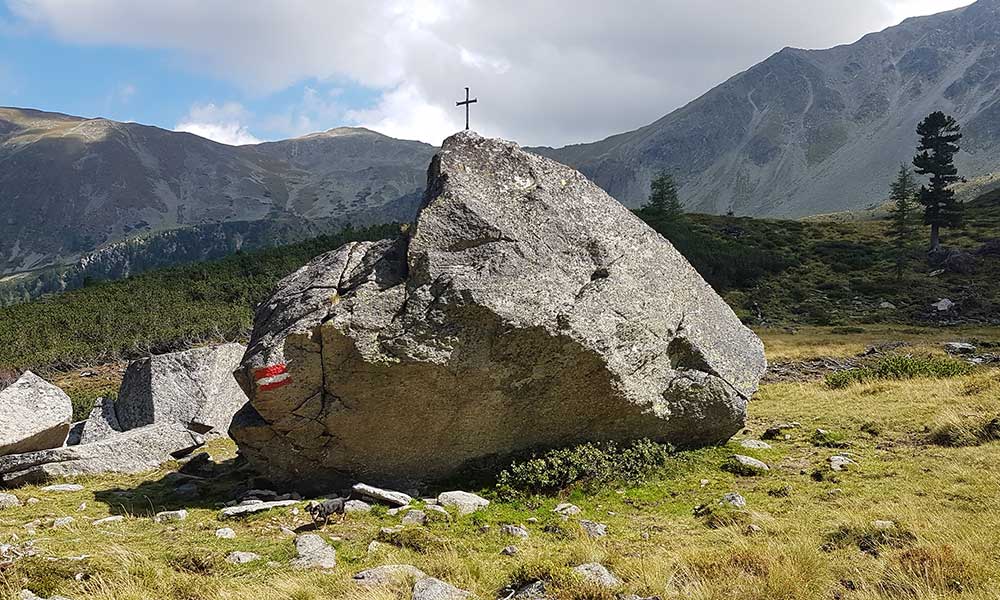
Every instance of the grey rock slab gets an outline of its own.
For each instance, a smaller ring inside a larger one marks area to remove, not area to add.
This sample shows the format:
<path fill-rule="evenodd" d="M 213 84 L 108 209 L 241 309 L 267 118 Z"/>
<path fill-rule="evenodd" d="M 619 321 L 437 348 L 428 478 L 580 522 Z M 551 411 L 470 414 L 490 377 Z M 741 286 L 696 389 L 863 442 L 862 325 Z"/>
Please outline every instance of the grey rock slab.
<path fill-rule="evenodd" d="M 412 600 L 466 600 L 474 597 L 471 593 L 458 588 L 438 579 L 428 577 L 420 579 L 414 584 L 412 592 Z"/>
<path fill-rule="evenodd" d="M 120 522 L 124 521 L 124 516 L 120 515 L 114 515 L 98 519 L 92 522 L 92 525 L 97 526 Z"/>
<path fill-rule="evenodd" d="M 724 442 L 744 426 L 747 403 L 766 367 L 762 343 L 667 240 L 578 172 L 508 143 L 465 132 L 448 138 L 431 165 L 423 207 L 409 236 L 375 242 L 355 242 L 318 257 L 282 281 L 272 296 L 258 307 L 249 348 L 235 375 L 251 400 L 235 417 L 230 431 L 241 451 L 262 475 L 279 484 L 313 486 L 318 493 L 359 480 L 400 489 L 445 479 L 475 460 L 541 447 L 564 446 L 595 439 L 628 441 L 645 438 L 687 447 Z M 276 387 L 259 375 L 276 369 L 288 370 Z"/>
<path fill-rule="evenodd" d="M 405 513 L 400 522 L 404 525 L 425 525 L 427 521 L 427 514 L 422 510 L 414 509 Z"/>
<path fill-rule="evenodd" d="M 66 516 L 67 517 L 56 518 L 52 523 L 52 527 L 56 528 L 60 528 L 67 527 L 75 521 L 74 517 Z"/>
<path fill-rule="evenodd" d="M 559 503 L 552 511 L 556 513 L 565 516 L 572 516 L 581 514 L 582 510 L 575 505 L 568 503 Z"/>
<path fill-rule="evenodd" d="M 164 511 L 156 513 L 154 520 L 159 523 L 177 521 L 182 521 L 187 519 L 188 514 L 187 510 L 181 509 L 182 510 Z"/>
<path fill-rule="evenodd" d="M 45 598 L 37 595 L 29 590 L 23 588 L 19 593 L 18 600 L 70 600 L 65 597 L 60 595 L 50 596 L 49 598 Z"/>
<path fill-rule="evenodd" d="M 747 449 L 755 449 L 762 450 L 771 449 L 771 445 L 761 440 L 748 439 L 744 439 L 740 441 L 740 446 Z"/>
<path fill-rule="evenodd" d="M 21 506 L 21 502 L 16 495 L 8 493 L 0 493 L 0 510 L 17 507 Z"/>
<path fill-rule="evenodd" d="M 359 500 L 349 500 L 345 502 L 344 507 L 345 513 L 369 513 L 372 509 L 372 505 L 366 502 Z"/>
<path fill-rule="evenodd" d="M 970 343 L 958 342 L 949 342 L 944 344 L 944 350 L 950 354 L 960 355 L 965 354 L 972 354 L 976 352 L 976 346 Z"/>
<path fill-rule="evenodd" d="M 737 454 L 730 457 L 728 462 L 724 465 L 724 469 L 739 475 L 756 475 L 768 472 L 770 468 L 767 464 L 760 460 L 752 457 Z"/>
<path fill-rule="evenodd" d="M 236 534 L 234 530 L 230 528 L 226 527 L 227 528 L 220 528 L 215 531 L 215 537 L 222 539 L 236 539 Z"/>
<path fill-rule="evenodd" d="M 219 513 L 219 519 L 223 520 L 231 518 L 235 518 L 283 507 L 292 506 L 299 503 L 294 500 L 288 500 L 284 501 L 275 501 L 267 502 L 257 501 L 253 503 L 234 506 L 221 509 Z"/>
<path fill-rule="evenodd" d="M 226 562 L 233 564 L 247 564 L 261 559 L 262 557 L 258 554 L 252 552 L 240 551 L 236 551 L 229 553 L 226 557 Z"/>
<path fill-rule="evenodd" d="M 598 563 L 587 563 L 575 567 L 571 570 L 580 575 L 588 582 L 603 588 L 612 588 L 622 585 L 621 580 L 602 565 Z"/>
<path fill-rule="evenodd" d="M 357 584 L 365 586 L 386 586 L 395 584 L 409 580 L 419 580 L 427 577 L 426 573 L 414 566 L 402 564 L 391 564 L 389 565 L 384 565 L 361 571 L 354 575 L 353 579 Z"/>
<path fill-rule="evenodd" d="M 547 594 L 545 582 L 541 581 L 536 581 L 523 586 L 516 590 L 509 600 L 554 600 L 554 597 Z"/>
<path fill-rule="evenodd" d="M 467 515 L 487 507 L 491 503 L 486 499 L 472 493 L 461 491 L 449 491 L 438 494 L 437 503 L 442 506 L 453 510 L 460 516 Z"/>
<path fill-rule="evenodd" d="M 589 538 L 596 538 L 605 537 L 607 534 L 607 525 L 605 524 L 587 520 L 580 520 L 580 527 Z"/>
<path fill-rule="evenodd" d="M 402 507 L 409 505 L 414 499 L 410 496 L 402 492 L 385 489 L 380 488 L 362 483 L 357 483 L 352 488 L 353 492 L 359 495 L 391 506 Z"/>
<path fill-rule="evenodd" d="M 509 536 L 521 538 L 528 538 L 530 535 L 527 529 L 521 526 L 509 524 L 505 524 L 500 527 L 501 534 L 502 533 Z"/>
<path fill-rule="evenodd" d="M 841 455 L 835 455 L 828 458 L 829 466 L 832 471 L 844 471 L 849 470 L 852 466 L 856 466 L 857 463 L 849 457 Z"/>
<path fill-rule="evenodd" d="M 46 481 L 53 478 L 110 473 L 137 473 L 154 469 L 164 462 L 188 452 L 204 444 L 204 438 L 178 424 L 148 426 L 103 439 L 97 442 L 34 452 L 0 457 L 0 479 L 5 485 L 12 486 Z"/>
<path fill-rule="evenodd" d="M 519 553 L 519 549 L 515 546 L 512 545 L 504 547 L 501 551 L 501 554 L 507 556 L 513 556 Z"/>
<path fill-rule="evenodd" d="M 336 565 L 336 550 L 317 534 L 304 534 L 296 536 L 295 545 L 297 556 L 291 563 L 294 568 L 305 569 L 321 569 L 325 570 L 334 569 Z"/>
<path fill-rule="evenodd" d="M 241 344 L 223 344 L 149 357 L 132 362 L 124 375 L 116 406 L 117 418 L 122 428 L 127 430 L 151 424 L 180 423 L 189 428 L 204 433 L 226 434 L 235 413 L 245 404 L 247 398 L 231 374 L 238 365 L 246 349 Z"/>
<path fill-rule="evenodd" d="M 68 396 L 60 389 L 28 371 L 13 383 L 0 391 L 0 456 L 57 448 L 63 445 L 69 432 L 72 418 L 72 404 Z"/>
<path fill-rule="evenodd" d="M 85 488 L 79 484 L 55 484 L 47 486 L 41 488 L 41 491 L 48 492 L 55 492 L 59 493 L 64 492 L 74 492 L 81 491 Z"/>
<path fill-rule="evenodd" d="M 740 494 L 736 492 L 731 492 L 724 495 L 719 502 L 720 505 L 727 505 L 736 508 L 746 508 L 747 503 L 744 497 Z"/>

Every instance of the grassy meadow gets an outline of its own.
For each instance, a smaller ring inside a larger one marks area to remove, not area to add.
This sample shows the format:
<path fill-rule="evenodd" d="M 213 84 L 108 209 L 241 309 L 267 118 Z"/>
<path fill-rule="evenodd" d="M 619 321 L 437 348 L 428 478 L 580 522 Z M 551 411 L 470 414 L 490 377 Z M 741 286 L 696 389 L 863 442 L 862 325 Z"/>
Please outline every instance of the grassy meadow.
<path fill-rule="evenodd" d="M 990 599 L 1000 597 L 1000 444 L 981 432 L 1000 411 L 1000 370 L 982 368 L 964 376 L 864 383 L 833 390 L 822 381 L 765 384 L 753 400 L 747 428 L 726 446 L 673 454 L 642 481 L 599 484 L 579 482 L 557 492 L 498 499 L 490 485 L 474 490 L 494 500 L 489 508 L 473 515 L 406 528 L 397 541 L 368 549 L 382 527 L 397 525 L 401 518 L 378 511 L 326 526 L 321 533 L 337 548 L 338 568 L 328 573 L 294 571 L 288 564 L 295 552 L 288 529 L 312 528 L 301 504 L 237 520 L 218 521 L 218 504 L 233 499 L 254 483 L 241 470 L 204 483 L 195 499 L 176 496 L 175 463 L 145 475 L 84 478 L 84 491 L 54 494 L 33 486 L 14 490 L 22 502 L 35 497 L 39 502 L 0 511 L 0 542 L 37 553 L 0 568 L 0 596 L 13 598 L 24 587 L 46 597 L 57 593 L 69 598 L 221 600 L 226 599 L 409 599 L 409 584 L 362 589 L 351 578 L 358 570 L 379 565 L 406 563 L 487 599 L 509 586 L 545 578 L 554 597 L 562 599 L 612 599 L 625 592 L 668 599 Z M 856 334 L 839 345 L 823 341 L 830 332 L 818 328 L 764 337 L 774 360 L 812 356 L 815 348 L 844 355 L 881 338 L 875 334 Z M 621 589 L 605 590 L 587 586 L 569 569 L 585 562 L 601 562 L 624 580 Z M 764 476 L 737 476 L 721 469 L 733 453 L 757 457 L 772 467 Z M 799 423 L 760 451 L 740 447 L 741 439 L 758 437 L 775 423 Z M 232 464 L 236 448 L 226 439 L 207 446 L 216 463 Z M 608 524 L 608 536 L 593 540 L 581 533 L 578 518 Z M 910 332 L 915 347 L 940 354 L 941 332 L 923 336 Z M 160 510 L 187 508 L 185 521 L 156 524 L 150 517 Z M 242 565 L 227 564 L 224 556 L 236 550 L 260 553 L 262 560 Z M 729 491 L 746 497 L 746 509 L 721 509 L 716 502 Z M 583 513 L 564 522 L 551 512 L 558 502 L 573 502 Z M 502 534 L 501 524 L 524 524 L 531 536 L 523 540 Z M 845 454 L 857 464 L 840 473 L 830 470 L 829 457 Z M 114 514 L 125 515 L 124 521 L 94 526 L 91 521 Z M 220 527 L 233 527 L 236 539 L 218 539 L 213 532 Z M 713 516 L 694 516 L 697 505 L 713 506 Z M 1000 331 L 977 330 L 969 335 L 1000 338 Z M 68 526 L 52 527 L 53 518 L 74 517 Z M 509 544 L 520 549 L 513 557 L 500 554 Z M 23 526 L 36 521 L 34 536 Z"/>

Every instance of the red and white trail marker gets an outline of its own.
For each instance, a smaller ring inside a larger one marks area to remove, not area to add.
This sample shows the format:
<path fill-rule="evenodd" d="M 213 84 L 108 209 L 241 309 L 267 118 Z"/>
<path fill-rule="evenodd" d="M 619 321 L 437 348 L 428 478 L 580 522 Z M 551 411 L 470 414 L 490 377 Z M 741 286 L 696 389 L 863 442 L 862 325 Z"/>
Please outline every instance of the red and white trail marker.
<path fill-rule="evenodd" d="M 287 370 L 287 365 L 284 363 L 264 367 L 254 370 L 254 379 L 259 391 L 267 391 L 276 389 L 292 382 L 292 379 Z"/>

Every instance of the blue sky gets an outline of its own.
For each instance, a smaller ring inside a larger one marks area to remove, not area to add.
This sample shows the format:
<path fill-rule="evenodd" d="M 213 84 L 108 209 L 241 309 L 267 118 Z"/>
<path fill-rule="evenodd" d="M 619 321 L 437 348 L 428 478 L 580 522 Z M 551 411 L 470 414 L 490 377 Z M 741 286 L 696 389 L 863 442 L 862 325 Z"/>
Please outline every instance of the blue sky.
<path fill-rule="evenodd" d="M 481 2 L 470 0 L 147 0 L 0 0 L 0 104 L 139 122 L 197 133 L 230 144 L 290 137 L 343 125 L 364 125 L 394 136 L 436 143 L 462 125 L 463 113 L 453 105 L 468 84 L 481 99 L 473 113 L 473 125 L 485 134 L 506 136 L 526 144 L 559 144 L 588 141 L 649 123 L 784 46 L 821 47 L 848 42 L 909 17 L 968 4 L 970 0 L 707 0 L 622 0 L 618 3 L 584 0 Z M 717 19 L 723 9 L 730 18 Z"/>

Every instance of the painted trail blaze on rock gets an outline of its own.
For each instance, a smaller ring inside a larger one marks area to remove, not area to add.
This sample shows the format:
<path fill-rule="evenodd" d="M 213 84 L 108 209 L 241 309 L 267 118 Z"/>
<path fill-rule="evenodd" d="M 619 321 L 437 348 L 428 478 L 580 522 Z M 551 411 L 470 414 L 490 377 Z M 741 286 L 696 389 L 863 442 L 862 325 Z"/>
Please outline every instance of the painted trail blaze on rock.
<path fill-rule="evenodd" d="M 464 132 L 449 138 L 430 166 L 424 206 L 408 238 L 352 243 L 319 257 L 281 282 L 274 295 L 257 309 L 251 343 L 235 376 L 250 399 L 233 420 L 230 432 L 244 455 L 270 479 L 306 490 L 323 491 L 358 480 L 395 487 L 447 478 L 471 462 L 527 450 L 590 441 L 652 439 L 688 447 L 725 441 L 743 426 L 747 404 L 765 368 L 762 344 L 668 242 L 578 172 L 509 143 Z"/>

